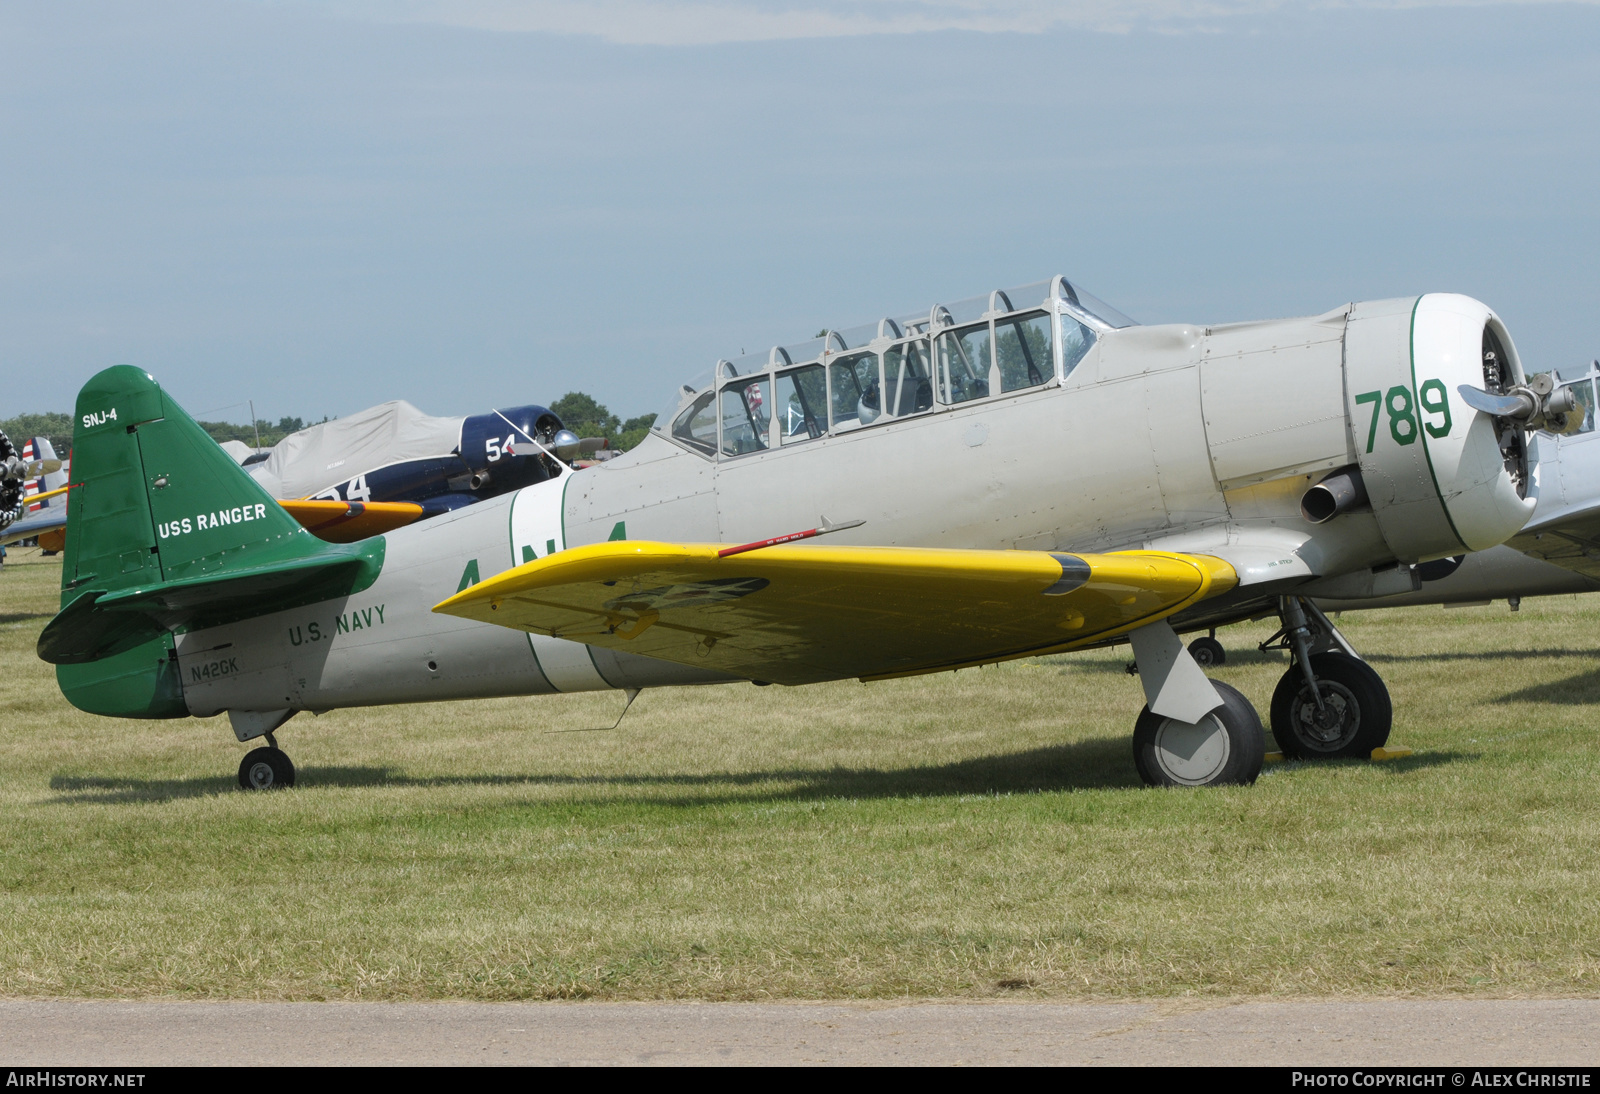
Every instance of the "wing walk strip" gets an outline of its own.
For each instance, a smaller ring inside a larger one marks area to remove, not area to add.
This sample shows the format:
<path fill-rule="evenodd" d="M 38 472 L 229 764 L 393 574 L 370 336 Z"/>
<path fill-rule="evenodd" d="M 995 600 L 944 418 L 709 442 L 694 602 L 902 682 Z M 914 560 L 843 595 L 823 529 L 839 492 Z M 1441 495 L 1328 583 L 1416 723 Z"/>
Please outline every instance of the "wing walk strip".
<path fill-rule="evenodd" d="M 761 680 L 792 684 L 842 678 L 889 679 L 1101 644 L 1235 587 L 1238 578 L 1230 565 L 1212 556 L 1136 551 L 1101 554 L 1050 554 L 1041 552 L 783 545 L 722 557 L 725 545 L 615 541 L 568 549 L 481 582 L 435 606 L 435 611 Z"/>

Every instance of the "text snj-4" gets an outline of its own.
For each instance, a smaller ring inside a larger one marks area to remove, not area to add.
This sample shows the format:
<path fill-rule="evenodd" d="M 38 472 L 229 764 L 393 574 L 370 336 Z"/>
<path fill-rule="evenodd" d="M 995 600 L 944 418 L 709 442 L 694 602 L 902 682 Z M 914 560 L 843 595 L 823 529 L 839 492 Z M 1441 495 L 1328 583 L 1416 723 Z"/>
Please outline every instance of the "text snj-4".
<path fill-rule="evenodd" d="M 160 538 L 165 539 L 175 536 L 259 519 L 265 515 L 266 508 L 264 504 L 258 503 L 214 511 L 159 524 L 158 531 Z"/>
<path fill-rule="evenodd" d="M 82 421 L 85 429 L 91 429 L 111 421 L 116 421 L 118 417 L 116 407 L 107 410 L 87 413 L 82 415 Z"/>

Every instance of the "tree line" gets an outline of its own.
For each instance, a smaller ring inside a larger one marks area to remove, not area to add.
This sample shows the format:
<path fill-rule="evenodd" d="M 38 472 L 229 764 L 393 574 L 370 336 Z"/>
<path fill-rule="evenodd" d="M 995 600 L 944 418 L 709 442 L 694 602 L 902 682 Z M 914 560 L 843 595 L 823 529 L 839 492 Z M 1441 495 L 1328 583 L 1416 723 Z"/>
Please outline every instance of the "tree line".
<path fill-rule="evenodd" d="M 30 436 L 47 438 L 59 457 L 66 458 L 70 452 L 74 422 L 71 415 L 60 412 L 23 413 L 0 421 L 0 429 L 17 445 Z M 236 440 L 251 446 L 270 447 L 291 433 L 304 429 L 308 423 L 301 418 L 284 416 L 275 423 L 264 419 L 255 421 L 253 425 L 222 422 L 202 421 L 196 423 L 218 442 Z"/>
<path fill-rule="evenodd" d="M 622 420 L 585 392 L 569 392 L 548 406 L 561 419 L 565 427 L 582 437 L 606 437 L 612 449 L 627 451 L 642 441 L 657 417 L 654 413 Z"/>

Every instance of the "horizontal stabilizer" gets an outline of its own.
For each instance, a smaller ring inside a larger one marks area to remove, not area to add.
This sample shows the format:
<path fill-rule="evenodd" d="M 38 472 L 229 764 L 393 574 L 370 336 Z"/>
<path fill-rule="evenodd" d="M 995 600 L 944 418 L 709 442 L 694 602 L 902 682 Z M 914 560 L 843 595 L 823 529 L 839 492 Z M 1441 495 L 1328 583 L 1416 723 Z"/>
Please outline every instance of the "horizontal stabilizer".
<path fill-rule="evenodd" d="M 53 664 L 81 664 L 120 653 L 161 634 L 170 622 L 215 623 L 246 615 L 259 614 L 264 602 L 279 608 L 339 595 L 374 579 L 382 559 L 382 541 L 364 551 L 297 559 L 110 591 L 91 589 L 78 595 L 45 627 L 36 645 L 39 658 Z"/>
<path fill-rule="evenodd" d="M 1206 556 L 1151 552 L 1088 554 L 883 547 L 777 546 L 722 556 L 725 546 L 615 541 L 560 551 L 475 585 L 434 607 L 436 611 L 766 681 L 795 684 L 853 677 L 878 678 L 917 674 L 1087 646 L 1106 641 L 1232 588 L 1237 578 L 1226 562 Z"/>

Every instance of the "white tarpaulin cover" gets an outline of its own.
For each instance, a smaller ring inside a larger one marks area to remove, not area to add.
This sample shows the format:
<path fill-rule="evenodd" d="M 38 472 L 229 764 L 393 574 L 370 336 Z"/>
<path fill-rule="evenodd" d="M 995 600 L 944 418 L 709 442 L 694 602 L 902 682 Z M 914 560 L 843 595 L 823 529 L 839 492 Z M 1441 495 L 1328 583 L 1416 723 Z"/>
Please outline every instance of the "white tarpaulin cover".
<path fill-rule="evenodd" d="M 243 464 L 256 450 L 238 440 L 219 441 L 219 445 L 236 463 Z"/>
<path fill-rule="evenodd" d="M 463 417 L 430 417 L 408 402 L 399 399 L 291 434 L 275 445 L 266 461 L 248 470 L 274 497 L 285 499 L 305 498 L 361 474 L 396 462 L 451 454 L 459 446 Z"/>

